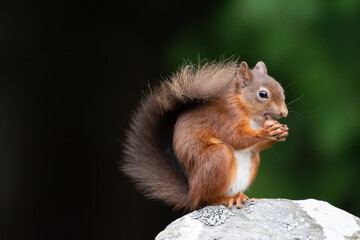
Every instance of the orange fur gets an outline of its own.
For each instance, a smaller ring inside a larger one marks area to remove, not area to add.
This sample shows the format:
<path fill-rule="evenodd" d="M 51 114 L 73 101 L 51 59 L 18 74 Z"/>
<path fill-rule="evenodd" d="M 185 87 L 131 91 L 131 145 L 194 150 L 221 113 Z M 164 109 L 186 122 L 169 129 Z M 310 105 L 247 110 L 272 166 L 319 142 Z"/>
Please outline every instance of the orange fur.
<path fill-rule="evenodd" d="M 242 101 L 237 95 L 227 94 L 211 103 L 194 108 L 185 112 L 179 117 L 175 126 L 174 137 L 174 148 L 178 158 L 184 168 L 189 180 L 189 192 L 191 209 L 195 209 L 204 204 L 217 202 L 217 199 L 222 198 L 228 188 L 235 179 L 238 167 L 233 153 L 229 147 L 240 150 L 256 145 L 259 149 L 255 149 L 252 160 L 251 175 L 250 185 L 254 181 L 260 160 L 258 152 L 263 141 L 263 136 L 267 136 L 263 129 L 259 130 L 253 130 L 250 126 L 248 113 L 246 112 L 247 108 Z"/>
<path fill-rule="evenodd" d="M 270 147 L 274 142 L 270 141 L 265 141 L 261 142 L 255 145 L 253 149 L 255 152 L 259 152 L 264 150 Z"/>

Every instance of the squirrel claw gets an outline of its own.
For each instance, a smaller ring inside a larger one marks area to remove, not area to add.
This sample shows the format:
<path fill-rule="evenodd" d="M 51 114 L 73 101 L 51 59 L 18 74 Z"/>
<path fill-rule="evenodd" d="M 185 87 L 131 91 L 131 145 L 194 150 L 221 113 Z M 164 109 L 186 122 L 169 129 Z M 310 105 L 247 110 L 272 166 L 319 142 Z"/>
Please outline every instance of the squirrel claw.
<path fill-rule="evenodd" d="M 285 124 L 284 127 L 283 126 L 281 130 L 283 131 L 283 132 L 277 135 L 276 134 L 277 140 L 278 141 L 283 142 L 287 139 L 285 138 L 289 135 L 288 131 L 289 129 Z"/>
<path fill-rule="evenodd" d="M 247 201 L 250 199 L 246 196 L 246 195 L 241 192 L 240 192 L 236 195 L 234 196 L 236 197 L 237 196 L 236 200 L 235 198 L 236 205 L 237 208 L 241 208 L 242 204 L 243 204 Z"/>
<path fill-rule="evenodd" d="M 233 199 L 230 199 L 228 203 L 228 208 L 232 208 L 234 202 Z"/>

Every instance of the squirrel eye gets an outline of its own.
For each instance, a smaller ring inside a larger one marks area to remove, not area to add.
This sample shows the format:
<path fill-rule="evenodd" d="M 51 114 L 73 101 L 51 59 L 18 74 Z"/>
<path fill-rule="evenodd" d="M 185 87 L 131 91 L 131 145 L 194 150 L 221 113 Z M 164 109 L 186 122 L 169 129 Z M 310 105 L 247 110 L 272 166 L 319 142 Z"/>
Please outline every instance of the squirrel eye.
<path fill-rule="evenodd" d="M 267 92 L 262 90 L 263 91 L 259 91 L 259 96 L 262 98 L 268 98 L 268 96 Z"/>

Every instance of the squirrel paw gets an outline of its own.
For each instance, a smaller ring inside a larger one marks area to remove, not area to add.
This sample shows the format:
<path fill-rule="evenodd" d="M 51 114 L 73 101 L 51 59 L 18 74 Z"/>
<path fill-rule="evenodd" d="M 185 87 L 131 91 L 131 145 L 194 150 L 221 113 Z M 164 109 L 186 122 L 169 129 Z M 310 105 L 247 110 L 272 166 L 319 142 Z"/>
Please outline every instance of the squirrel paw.
<path fill-rule="evenodd" d="M 278 121 L 271 119 L 264 121 L 262 132 L 262 136 L 264 139 L 276 142 L 277 141 L 285 141 L 287 136 L 288 136 L 288 132 L 289 128 L 284 124 L 280 124 Z"/>
<path fill-rule="evenodd" d="M 275 136 L 277 139 L 277 141 L 285 141 L 287 136 L 290 134 L 288 133 L 289 127 L 288 129 L 287 125 L 282 124 L 281 131 L 282 129 L 282 133 L 278 135 L 275 135 Z"/>
<path fill-rule="evenodd" d="M 240 208 L 242 205 L 243 204 L 247 201 L 250 199 L 246 196 L 246 195 L 241 192 L 240 192 L 235 196 L 239 196 L 235 199 L 234 203 L 235 203 L 237 208 Z"/>
<path fill-rule="evenodd" d="M 237 208 L 241 208 L 242 204 L 243 204 L 250 199 L 244 194 L 245 193 L 240 192 L 239 193 L 233 196 L 229 197 L 223 197 L 219 199 L 218 199 L 211 203 L 211 204 L 216 205 L 224 205 L 228 207 L 228 208 L 232 208 L 233 204 L 234 206 L 234 203 Z"/>

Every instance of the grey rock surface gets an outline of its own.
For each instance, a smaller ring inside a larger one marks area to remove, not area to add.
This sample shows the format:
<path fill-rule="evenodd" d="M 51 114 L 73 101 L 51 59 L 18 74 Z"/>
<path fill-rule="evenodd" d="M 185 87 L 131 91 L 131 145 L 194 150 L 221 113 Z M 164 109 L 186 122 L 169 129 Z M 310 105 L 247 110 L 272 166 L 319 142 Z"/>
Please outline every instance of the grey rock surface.
<path fill-rule="evenodd" d="M 206 240 L 209 239 L 213 240 L 252 239 L 292 239 L 296 240 L 309 239 L 360 239 L 360 220 L 359 218 L 329 204 L 329 203 L 312 199 L 297 201 L 282 199 L 259 199 L 252 202 L 249 201 L 239 209 L 234 208 L 230 209 L 223 206 L 208 206 L 188 214 L 176 220 L 170 224 L 161 232 L 157 235 L 156 240 L 185 239 L 189 240 L 196 239 Z"/>

